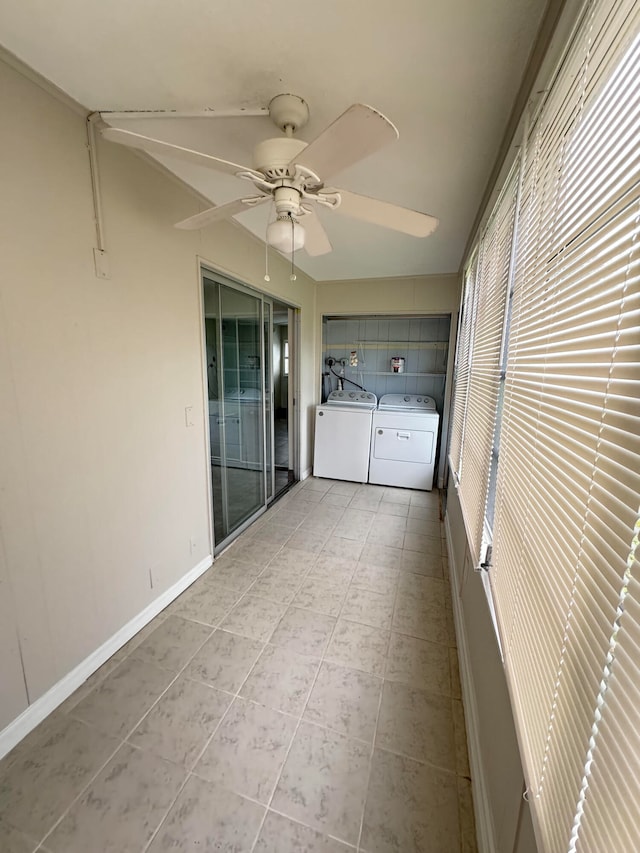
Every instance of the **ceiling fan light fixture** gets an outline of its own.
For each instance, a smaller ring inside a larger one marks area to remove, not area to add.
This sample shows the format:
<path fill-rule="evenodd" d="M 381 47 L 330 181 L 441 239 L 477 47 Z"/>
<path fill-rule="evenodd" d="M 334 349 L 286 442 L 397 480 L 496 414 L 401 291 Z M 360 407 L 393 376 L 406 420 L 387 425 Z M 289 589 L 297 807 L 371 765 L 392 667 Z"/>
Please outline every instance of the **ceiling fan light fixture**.
<path fill-rule="evenodd" d="M 305 228 L 294 218 L 290 214 L 286 213 L 278 216 L 276 220 L 268 224 L 266 236 L 268 244 L 282 253 L 289 254 L 303 248 L 305 243 Z"/>

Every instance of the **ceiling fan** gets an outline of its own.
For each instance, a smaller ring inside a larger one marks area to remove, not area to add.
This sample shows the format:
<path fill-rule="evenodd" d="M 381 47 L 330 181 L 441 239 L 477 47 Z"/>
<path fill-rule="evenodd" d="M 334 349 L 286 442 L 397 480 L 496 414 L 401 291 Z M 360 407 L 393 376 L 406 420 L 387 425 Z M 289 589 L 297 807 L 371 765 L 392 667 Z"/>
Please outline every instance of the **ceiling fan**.
<path fill-rule="evenodd" d="M 309 255 L 316 256 L 332 251 L 330 241 L 316 212 L 316 206 L 417 237 L 426 237 L 435 230 L 439 221 L 430 215 L 341 189 L 325 186 L 326 181 L 398 138 L 398 130 L 385 116 L 371 107 L 361 104 L 353 104 L 314 140 L 308 144 L 294 137 L 294 133 L 308 123 L 309 108 L 302 98 L 287 93 L 273 97 L 269 105 L 269 116 L 285 135 L 261 141 L 254 149 L 252 168 L 122 129 L 106 128 L 101 133 L 107 140 L 154 154 L 168 155 L 230 174 L 252 183 L 259 193 L 217 206 L 177 223 L 176 228 L 199 229 L 272 200 L 275 204 L 276 219 L 267 226 L 267 244 L 287 254 L 304 247 Z"/>

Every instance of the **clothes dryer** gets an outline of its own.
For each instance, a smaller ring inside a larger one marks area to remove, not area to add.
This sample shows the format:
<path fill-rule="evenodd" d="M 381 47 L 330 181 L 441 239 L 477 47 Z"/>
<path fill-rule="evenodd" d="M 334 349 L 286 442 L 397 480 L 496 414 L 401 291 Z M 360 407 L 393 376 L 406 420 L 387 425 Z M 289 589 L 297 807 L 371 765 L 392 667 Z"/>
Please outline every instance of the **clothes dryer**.
<path fill-rule="evenodd" d="M 438 434 L 439 418 L 433 398 L 422 395 L 387 394 L 381 397 L 379 405 L 372 418 L 372 435 L 370 451 L 369 483 L 431 491 L 433 486 L 434 468 Z"/>

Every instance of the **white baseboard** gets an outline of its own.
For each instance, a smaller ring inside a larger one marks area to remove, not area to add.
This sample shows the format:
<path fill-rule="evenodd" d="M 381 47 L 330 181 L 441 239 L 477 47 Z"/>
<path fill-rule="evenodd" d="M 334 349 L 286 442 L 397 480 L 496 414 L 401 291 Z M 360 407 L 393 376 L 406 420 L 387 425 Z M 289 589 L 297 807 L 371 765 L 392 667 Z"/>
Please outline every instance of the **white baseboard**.
<path fill-rule="evenodd" d="M 451 533 L 449 525 L 449 515 L 445 514 L 445 525 L 447 549 L 450 571 L 451 593 L 458 652 L 461 686 L 465 717 L 477 838 L 479 853 L 495 853 L 496 849 L 493 817 L 488 797 L 481 751 L 477 704 L 468 646 L 466 630 L 458 591 L 462 568 L 455 564 L 453 550 L 451 546 Z"/>
<path fill-rule="evenodd" d="M 208 555 L 178 581 L 163 593 L 55 684 L 49 690 L 30 705 L 0 733 L 0 759 L 4 756 L 78 688 L 104 663 L 187 588 L 213 564 L 212 556 Z"/>
<path fill-rule="evenodd" d="M 300 479 L 300 481 L 304 481 L 306 479 L 312 474 L 312 467 L 308 467 L 305 471 L 301 472 Z"/>

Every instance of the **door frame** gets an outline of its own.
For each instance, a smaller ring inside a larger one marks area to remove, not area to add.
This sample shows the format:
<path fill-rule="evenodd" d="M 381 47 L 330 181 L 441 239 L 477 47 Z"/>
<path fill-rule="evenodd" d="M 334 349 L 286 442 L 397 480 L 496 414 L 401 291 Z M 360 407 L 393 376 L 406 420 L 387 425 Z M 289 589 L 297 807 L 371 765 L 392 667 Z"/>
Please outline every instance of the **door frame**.
<path fill-rule="evenodd" d="M 215 560 L 234 540 L 266 511 L 273 501 L 274 497 L 267 501 L 267 476 L 272 476 L 276 458 L 271 454 L 271 473 L 266 471 L 266 429 L 263 430 L 264 456 L 264 504 L 220 544 L 215 541 L 213 513 L 213 488 L 211 474 L 209 417 L 208 412 L 208 383 L 203 279 L 207 273 L 221 284 L 259 298 L 261 302 L 268 301 L 272 306 L 273 300 L 286 305 L 289 311 L 289 362 L 293 380 L 289 382 L 290 426 L 290 442 L 293 441 L 293 452 L 290 456 L 290 462 L 293 466 L 295 483 L 300 480 L 299 413 L 299 368 L 300 308 L 280 296 L 261 289 L 243 280 L 233 273 L 215 265 L 200 256 L 196 255 L 200 325 L 201 373 L 204 427 L 204 453 L 207 489 L 207 505 L 210 552 Z M 269 386 L 271 390 L 271 440 L 273 444 L 273 365 L 271 352 L 269 361 L 271 372 Z M 263 388 L 265 387 L 265 365 L 263 356 L 261 369 Z M 264 346 L 264 307 L 262 313 L 262 336 Z M 263 428 L 265 416 L 266 404 L 263 399 Z"/>

